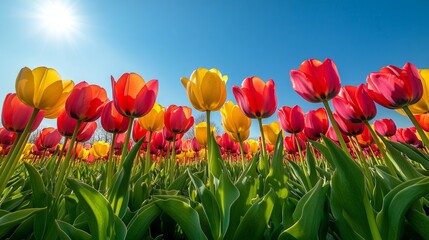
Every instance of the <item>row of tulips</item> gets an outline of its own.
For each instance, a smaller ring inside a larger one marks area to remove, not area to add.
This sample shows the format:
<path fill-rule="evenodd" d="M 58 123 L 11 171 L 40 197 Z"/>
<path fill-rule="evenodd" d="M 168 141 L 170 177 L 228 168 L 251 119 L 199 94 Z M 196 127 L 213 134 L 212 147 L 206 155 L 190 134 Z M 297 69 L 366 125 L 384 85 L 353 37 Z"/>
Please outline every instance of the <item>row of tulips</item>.
<path fill-rule="evenodd" d="M 108 100 L 106 90 L 98 85 L 62 80 L 57 71 L 44 67 L 32 69 L 24 68 L 19 72 L 16 82 L 16 93 L 7 94 L 3 107 L 0 140 L 3 155 L 0 167 L 0 210 L 0 237 L 21 238 L 26 234 L 35 239 L 132 239 L 153 237 L 203 239 L 242 239 L 253 228 L 256 234 L 250 238 L 312 239 L 316 238 L 369 239 L 398 239 L 402 236 L 428 236 L 419 222 L 428 223 L 426 195 L 428 191 L 429 141 L 425 132 L 429 127 L 428 70 L 419 70 L 408 62 L 401 68 L 389 66 L 368 75 L 366 84 L 342 87 L 335 63 L 328 58 L 323 62 L 312 59 L 303 62 L 298 69 L 290 72 L 292 88 L 308 102 L 322 102 L 324 107 L 304 113 L 299 106 L 283 106 L 278 109 L 275 82 L 254 77 L 245 78 L 241 87 L 233 85 L 232 89 L 237 105 L 226 99 L 226 84 L 228 77 L 216 69 L 197 68 L 189 78 L 181 79 L 193 108 L 206 114 L 206 121 L 195 125 L 195 138 L 184 140 L 183 136 L 194 124 L 191 107 L 171 105 L 165 108 L 156 103 L 158 80 L 146 81 L 137 73 L 125 73 L 117 80 L 111 79 L 113 101 Z M 397 129 L 392 119 L 380 119 L 371 124 L 377 113 L 376 104 L 399 111 L 409 117 L 414 127 Z M 95 132 L 99 117 L 102 129 L 112 134 L 112 143 L 96 142 L 91 145 L 85 144 Z M 44 128 L 32 145 L 27 143 L 31 132 L 35 131 L 44 117 L 57 119 L 57 128 Z M 220 111 L 225 134 L 217 137 L 209 117 L 213 111 Z M 257 119 L 261 133 L 259 141 L 249 139 L 251 119 Z M 264 125 L 261 120 L 277 113 L 279 121 Z M 408 200 L 393 200 L 407 195 Z M 335 113 L 328 105 L 331 98 Z M 34 220 L 39 217 L 46 220 L 41 223 Z M 399 208 L 390 211 L 392 203 Z M 401 226 L 405 221 L 412 226 Z M 310 211 L 315 218 L 307 217 Z M 291 134 L 284 136 L 283 131 Z"/>

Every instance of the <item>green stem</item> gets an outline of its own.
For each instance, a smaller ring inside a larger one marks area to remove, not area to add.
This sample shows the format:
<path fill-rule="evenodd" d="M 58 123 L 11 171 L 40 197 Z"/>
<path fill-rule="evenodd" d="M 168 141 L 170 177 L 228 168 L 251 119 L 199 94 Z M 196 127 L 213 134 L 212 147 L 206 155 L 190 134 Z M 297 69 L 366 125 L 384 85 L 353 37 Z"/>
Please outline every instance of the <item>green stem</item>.
<path fill-rule="evenodd" d="M 267 153 L 265 139 L 263 128 L 262 122 L 262 118 L 257 118 L 260 130 L 262 143 L 262 153 L 264 156 L 268 154 Z"/>
<path fill-rule="evenodd" d="M 370 204 L 367 194 L 365 192 L 363 202 L 365 210 L 367 217 L 368 222 L 373 239 L 374 240 L 380 240 L 382 239 L 379 231 L 374 217 L 374 213 L 371 205 Z"/>
<path fill-rule="evenodd" d="M 131 117 L 130 120 L 126 134 L 124 143 L 122 151 L 121 159 L 120 164 L 120 168 L 122 167 L 123 163 L 125 160 L 125 158 L 128 153 L 128 146 L 131 132 L 134 119 L 135 118 Z"/>
<path fill-rule="evenodd" d="M 170 164 L 169 175 L 170 184 L 173 183 L 175 175 L 176 159 L 176 152 L 175 148 L 176 138 L 176 133 L 174 133 L 174 136 L 172 144 L 172 152 L 170 162 L 171 160 Z"/>
<path fill-rule="evenodd" d="M 417 121 L 416 119 L 409 109 L 408 106 L 405 106 L 402 108 L 407 115 L 410 119 L 415 127 L 421 138 L 425 146 L 429 148 L 429 140 L 427 136 L 424 132 L 420 125 Z"/>
<path fill-rule="evenodd" d="M 242 140 L 240 135 L 241 134 L 237 133 L 238 139 L 239 140 L 240 152 L 242 160 L 242 166 L 244 172 L 245 169 L 245 158 L 244 151 L 243 140 Z"/>
<path fill-rule="evenodd" d="M 368 121 L 364 121 L 364 123 L 368 129 L 374 141 L 379 149 L 380 153 L 381 153 L 385 163 L 387 166 L 390 172 L 393 176 L 397 176 L 395 169 L 393 165 L 390 160 L 390 159 L 387 155 L 386 151 L 380 141 L 377 134 L 376 133 L 371 126 Z"/>
<path fill-rule="evenodd" d="M 364 157 L 363 152 L 356 137 L 350 138 L 350 140 L 352 144 L 352 146 L 356 146 L 356 152 L 358 156 L 358 158 L 363 167 L 364 171 L 365 174 L 368 182 L 368 186 L 370 190 L 369 192 L 372 193 L 372 191 L 374 188 L 374 184 L 372 178 L 372 176 L 369 169 L 369 166 Z"/>
<path fill-rule="evenodd" d="M 114 145 L 117 134 L 118 133 L 113 133 L 110 147 L 109 151 L 109 155 L 107 163 L 107 172 L 106 185 L 106 189 L 110 187 L 112 183 L 113 174 L 114 166 L 114 157 L 113 159 L 114 151 Z"/>
<path fill-rule="evenodd" d="M 150 170 L 151 164 L 152 160 L 151 162 L 150 146 L 152 137 L 152 133 L 154 132 L 150 131 L 149 134 L 148 142 L 147 146 L 146 157 L 144 167 L 144 174 L 147 174 Z"/>
<path fill-rule="evenodd" d="M 207 146 L 206 150 L 207 162 L 207 172 L 209 179 L 209 188 L 213 190 L 214 192 L 214 180 L 212 175 L 210 171 L 210 156 L 211 138 L 210 119 L 210 110 L 207 110 L 206 113 L 207 131 L 206 129 L 207 135 Z"/>
<path fill-rule="evenodd" d="M 33 112 L 20 138 L 12 152 L 9 154 L 6 160 L 6 164 L 3 170 L 4 171 L 0 173 L 0 195 L 3 192 L 8 182 L 14 171 L 14 169 L 18 162 L 27 140 L 31 132 L 31 127 L 36 117 L 40 110 L 36 108 L 34 108 Z"/>
<path fill-rule="evenodd" d="M 342 148 L 346 153 L 349 157 L 351 157 L 350 152 L 349 154 L 348 148 L 344 140 L 337 124 L 332 113 L 332 111 L 327 101 L 325 100 L 324 99 L 323 103 L 326 110 L 328 114 L 328 116 L 336 134 L 340 144 Z"/>

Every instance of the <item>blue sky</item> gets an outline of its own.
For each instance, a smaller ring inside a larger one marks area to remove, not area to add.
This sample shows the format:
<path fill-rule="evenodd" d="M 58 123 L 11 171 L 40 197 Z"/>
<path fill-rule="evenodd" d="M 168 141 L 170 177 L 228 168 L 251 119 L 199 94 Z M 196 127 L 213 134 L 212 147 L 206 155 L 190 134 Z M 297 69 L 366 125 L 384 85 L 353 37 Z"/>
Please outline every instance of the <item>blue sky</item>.
<path fill-rule="evenodd" d="M 343 86 L 364 83 L 368 74 L 390 64 L 402 67 L 407 60 L 420 68 L 429 68 L 429 20 L 427 16 L 429 5 L 427 1 L 310 1 L 229 1 L 225 0 L 139 1 L 56 0 L 62 2 L 72 10 L 78 23 L 75 30 L 68 33 L 66 37 L 56 37 L 51 30 L 41 27 L 41 21 L 37 18 L 50 1 L 44 0 L 7 0 L 0 2 L 0 61 L 2 72 L 0 100 L 9 92 L 13 92 L 16 75 L 22 67 L 48 66 L 57 69 L 64 79 L 71 79 L 76 82 L 85 81 L 103 86 L 111 97 L 110 74 L 117 78 L 124 72 L 137 72 L 147 80 L 158 79 L 160 88 L 157 102 L 165 106 L 174 104 L 190 106 L 186 93 L 180 82 L 181 77 L 190 75 L 197 67 L 216 68 L 229 76 L 227 86 L 229 99 L 235 102 L 231 89 L 233 85 L 240 85 L 243 79 L 250 76 L 258 76 L 265 80 L 273 79 L 276 83 L 279 108 L 284 105 L 292 106 L 298 104 L 306 111 L 317 108 L 322 105 L 308 103 L 292 90 L 288 71 L 298 68 L 302 61 L 311 58 L 321 59 L 332 58 L 337 65 Z M 389 117 L 397 121 L 398 125 L 403 127 L 411 125 L 409 121 L 397 113 L 377 105 L 378 113 L 377 118 Z M 252 136 L 259 135 L 256 120 L 252 126 Z M 220 123 L 220 113 L 213 113 L 213 119 Z M 43 126 L 55 125 L 54 121 L 44 121 Z M 274 121 L 274 117 L 263 121 L 267 123 Z"/>

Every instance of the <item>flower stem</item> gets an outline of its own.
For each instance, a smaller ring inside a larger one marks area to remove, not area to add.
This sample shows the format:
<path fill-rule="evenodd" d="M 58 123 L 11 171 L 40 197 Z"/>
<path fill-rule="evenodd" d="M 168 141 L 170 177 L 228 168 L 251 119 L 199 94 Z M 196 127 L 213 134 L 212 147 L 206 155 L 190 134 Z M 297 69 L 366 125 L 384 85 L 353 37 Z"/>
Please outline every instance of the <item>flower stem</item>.
<path fill-rule="evenodd" d="M 351 157 L 350 152 L 349 154 L 348 148 L 344 140 L 337 124 L 332 113 L 332 111 L 327 101 L 323 101 L 324 106 L 328 114 L 328 116 L 336 134 L 340 144 L 342 148 L 349 157 Z"/>
<path fill-rule="evenodd" d="M 111 186 L 112 182 L 114 166 L 114 157 L 113 159 L 114 151 L 114 145 L 117 134 L 118 133 L 113 133 L 112 136 L 111 144 L 110 146 L 108 159 L 107 164 L 107 172 L 106 185 L 106 189 L 107 189 Z"/>
<path fill-rule="evenodd" d="M 264 157 L 267 154 L 265 139 L 263 128 L 262 122 L 262 118 L 257 118 L 258 120 L 258 122 L 260 130 L 262 142 L 262 153 Z"/>
<path fill-rule="evenodd" d="M 402 108 L 407 115 L 410 119 L 415 127 L 421 138 L 424 144 L 428 149 L 429 147 L 429 140 L 427 136 L 424 132 L 420 125 L 417 121 L 416 119 L 409 109 L 408 106 L 405 106 Z"/>
<path fill-rule="evenodd" d="M 150 131 L 149 133 L 148 144 L 147 143 L 146 157 L 144 167 L 144 174 L 147 174 L 150 170 L 151 166 L 151 162 L 153 161 L 151 161 L 150 146 L 152 137 L 152 133 L 154 132 Z"/>
<path fill-rule="evenodd" d="M 238 139 L 239 140 L 240 152 L 242 160 L 242 166 L 244 172 L 245 169 L 245 158 L 244 151 L 243 140 L 241 138 L 240 133 L 237 133 Z"/>
<path fill-rule="evenodd" d="M 170 184 L 173 183 L 175 175 L 176 159 L 176 151 L 175 147 L 176 141 L 176 134 L 175 132 L 173 136 L 172 148 L 172 152 L 170 161 L 169 178 Z"/>
<path fill-rule="evenodd" d="M 130 120 L 126 134 L 124 143 L 122 151 L 121 159 L 120 164 L 120 168 L 122 167 L 123 163 L 125 160 L 125 158 L 128 153 L 128 149 L 130 136 L 134 119 L 135 118 L 131 117 Z"/>

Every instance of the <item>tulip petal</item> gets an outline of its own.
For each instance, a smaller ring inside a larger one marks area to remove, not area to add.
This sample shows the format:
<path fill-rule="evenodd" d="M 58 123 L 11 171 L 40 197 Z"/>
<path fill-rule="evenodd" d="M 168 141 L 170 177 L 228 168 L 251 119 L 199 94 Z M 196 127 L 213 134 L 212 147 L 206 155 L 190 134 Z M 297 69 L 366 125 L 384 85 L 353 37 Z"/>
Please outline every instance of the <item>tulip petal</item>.
<path fill-rule="evenodd" d="M 23 68 L 22 68 L 18 74 L 16 81 L 15 87 L 18 98 L 25 104 L 29 106 L 34 107 L 34 100 L 33 102 L 34 96 L 35 88 L 33 75 L 31 70 L 29 68 L 25 67 Z"/>

